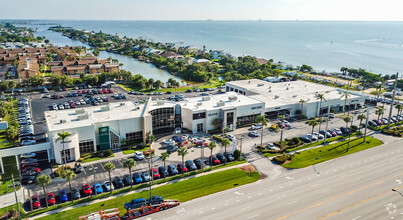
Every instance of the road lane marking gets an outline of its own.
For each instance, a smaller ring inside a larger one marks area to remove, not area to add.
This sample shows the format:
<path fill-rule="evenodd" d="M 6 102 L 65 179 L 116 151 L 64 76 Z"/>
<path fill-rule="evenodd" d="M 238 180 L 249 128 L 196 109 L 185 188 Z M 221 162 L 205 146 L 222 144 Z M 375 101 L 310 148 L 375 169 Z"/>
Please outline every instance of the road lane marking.
<path fill-rule="evenodd" d="M 276 219 L 280 220 L 285 219 L 289 217 L 297 214 L 310 209 L 317 207 L 332 201 L 349 195 L 357 192 L 370 187 L 386 181 L 387 180 L 395 178 L 395 177 L 403 175 L 403 172 L 398 174 L 384 179 L 377 182 L 373 183 L 370 184 L 354 190 L 335 197 L 329 199 L 322 202 L 316 204 L 291 213 L 282 217 Z"/>
<path fill-rule="evenodd" d="M 294 201 L 289 203 L 287 203 L 287 205 L 291 205 L 297 202 L 299 200 Z"/>
<path fill-rule="evenodd" d="M 390 190 L 389 190 L 387 191 L 382 193 L 367 199 L 365 199 L 355 204 L 340 210 L 336 211 L 325 216 L 319 219 L 319 220 L 324 219 L 331 216 L 341 212 L 347 210 L 356 206 L 364 203 L 371 200 L 386 194 L 394 191 Z M 398 189 L 403 187 L 403 186 L 401 187 L 396 188 Z"/>
<path fill-rule="evenodd" d="M 351 220 L 356 220 L 362 217 L 360 216 L 358 216 L 354 218 Z"/>
<path fill-rule="evenodd" d="M 259 216 L 261 214 L 259 214 L 259 213 L 252 216 L 248 217 L 248 219 L 254 218 Z"/>

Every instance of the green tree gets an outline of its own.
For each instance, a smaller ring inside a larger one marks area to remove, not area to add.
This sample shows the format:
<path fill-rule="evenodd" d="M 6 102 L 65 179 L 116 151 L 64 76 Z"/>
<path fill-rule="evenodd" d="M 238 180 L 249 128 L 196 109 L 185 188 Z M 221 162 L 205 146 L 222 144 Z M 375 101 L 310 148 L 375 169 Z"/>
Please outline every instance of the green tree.
<path fill-rule="evenodd" d="M 11 142 L 14 147 L 15 142 L 19 139 L 18 133 L 18 129 L 16 127 L 12 126 L 11 126 L 6 130 L 6 134 L 7 140 Z"/>
<path fill-rule="evenodd" d="M 319 109 L 318 113 L 319 115 L 319 130 L 320 132 L 322 119 L 320 112 L 322 107 L 322 103 L 323 101 L 327 101 L 324 96 L 324 94 L 320 94 L 320 93 L 316 95 L 316 99 L 319 100 L 320 100 Z"/>
<path fill-rule="evenodd" d="M 182 165 L 185 166 L 184 162 L 184 158 L 188 153 L 187 149 L 185 147 L 181 147 L 180 149 L 179 147 L 178 154 L 178 155 L 182 157 Z M 182 168 L 182 174 L 184 174 L 184 170 Z"/>
<path fill-rule="evenodd" d="M 346 91 L 344 91 L 341 96 L 341 98 L 344 98 L 344 104 L 345 102 L 343 109 L 345 115 L 346 110 L 345 112 L 345 110 L 347 102 L 347 101 L 351 95 L 351 93 Z M 350 106 L 349 109 L 350 111 Z M 349 111 L 348 112 L 349 114 Z"/>
<path fill-rule="evenodd" d="M 12 91 L 13 93 L 15 88 L 16 88 L 16 84 L 13 80 L 9 80 L 8 82 L 8 86 Z"/>
<path fill-rule="evenodd" d="M 309 121 L 308 120 L 308 125 L 312 127 L 312 129 L 311 134 L 313 138 L 314 127 L 318 125 L 319 125 L 319 124 L 316 119 L 315 117 L 314 119 L 313 119 Z M 319 136 L 318 139 L 319 141 Z"/>
<path fill-rule="evenodd" d="M 378 115 L 378 121 L 380 117 L 380 116 L 384 114 L 384 109 L 382 107 L 378 107 L 376 111 L 375 112 L 376 115 Z"/>
<path fill-rule="evenodd" d="M 212 159 L 213 151 L 214 147 L 215 149 L 217 145 L 216 144 L 214 141 L 211 141 L 208 146 L 208 148 L 209 148 L 211 152 L 210 159 L 210 166 L 213 166 Z"/>
<path fill-rule="evenodd" d="M 284 129 L 281 125 L 280 130 L 280 144 L 281 148 L 283 147 L 283 143 L 282 138 L 283 140 L 283 133 Z M 285 121 L 286 117 L 283 115 L 279 115 L 278 118 L 279 121 L 283 123 Z"/>
<path fill-rule="evenodd" d="M 359 114 L 357 117 L 358 120 L 360 121 L 359 126 L 359 130 L 360 132 L 361 128 L 362 121 L 366 119 L 366 118 L 365 114 Z"/>
<path fill-rule="evenodd" d="M 351 116 L 348 116 L 343 119 L 343 120 L 346 124 L 346 128 L 348 128 L 348 123 L 351 122 Z"/>
<path fill-rule="evenodd" d="M 115 169 L 115 165 L 113 163 L 109 162 L 104 165 L 104 169 L 108 172 L 109 176 L 109 181 L 111 185 L 110 190 L 110 194 L 111 194 L 113 190 L 112 189 L 112 184 L 111 175 L 111 171 Z"/>
<path fill-rule="evenodd" d="M 65 147 L 66 139 L 72 135 L 71 133 L 67 132 L 66 133 L 63 129 L 63 131 L 58 133 L 58 138 L 56 139 L 56 143 L 57 142 L 61 141 L 63 148 L 63 156 L 64 156 L 63 160 L 64 166 L 64 170 L 66 170 L 67 169 L 66 162 L 67 159 L 66 158 Z M 57 153 L 61 153 L 59 152 L 54 152 Z"/>
<path fill-rule="evenodd" d="M 307 102 L 303 99 L 300 99 L 299 102 L 301 106 L 300 108 L 301 110 L 301 114 L 302 114 L 304 102 L 305 103 Z"/>
<path fill-rule="evenodd" d="M 128 169 L 129 171 L 130 179 L 132 176 L 132 168 L 137 166 L 137 163 L 131 158 L 126 159 L 123 163 L 123 167 Z M 133 182 L 132 180 L 131 183 L 131 187 L 132 189 Z"/>
<path fill-rule="evenodd" d="M 230 141 L 228 138 L 224 138 L 223 140 L 222 138 L 221 145 L 224 146 L 225 150 L 225 154 L 227 152 L 226 148 L 229 144 L 230 145 L 231 142 Z"/>
<path fill-rule="evenodd" d="M 398 110 L 397 115 L 400 115 L 402 110 L 403 110 L 403 105 L 399 103 L 397 104 L 396 104 L 395 108 Z"/>
<path fill-rule="evenodd" d="M 45 196 L 46 206 L 48 209 L 48 204 L 46 190 L 45 188 L 48 183 L 49 185 L 52 181 L 50 176 L 45 174 L 41 174 L 43 175 L 38 176 L 36 180 L 36 184 L 42 187 L 43 189 L 44 194 Z"/>
<path fill-rule="evenodd" d="M 0 118 L 5 118 L 6 117 L 8 112 L 6 108 L 2 107 L 0 107 Z"/>
<path fill-rule="evenodd" d="M 161 159 L 164 163 L 164 168 L 166 171 L 166 159 L 170 157 L 169 156 L 171 155 L 166 152 L 162 152 L 161 155 Z M 166 177 L 164 173 L 164 175 L 164 180 Z"/>
<path fill-rule="evenodd" d="M 220 118 L 216 118 L 212 121 L 212 124 L 218 131 L 222 125 L 222 120 Z"/>
<path fill-rule="evenodd" d="M 258 115 L 255 120 L 256 123 L 260 123 L 262 124 L 261 133 L 261 146 L 263 146 L 263 135 L 264 127 L 268 126 L 268 124 L 270 121 L 270 120 L 266 118 L 266 114 L 262 115 Z"/>
<path fill-rule="evenodd" d="M 153 84 L 153 88 L 158 89 L 161 87 L 162 87 L 163 84 L 161 80 L 156 80 Z"/>
<path fill-rule="evenodd" d="M 67 182 L 68 180 L 70 190 L 70 194 L 72 195 L 72 191 L 71 180 L 75 178 L 77 175 L 71 170 L 64 170 L 61 175 L 64 180 L 65 178 Z M 73 203 L 74 198 L 73 200 L 73 197 L 71 199 Z"/>

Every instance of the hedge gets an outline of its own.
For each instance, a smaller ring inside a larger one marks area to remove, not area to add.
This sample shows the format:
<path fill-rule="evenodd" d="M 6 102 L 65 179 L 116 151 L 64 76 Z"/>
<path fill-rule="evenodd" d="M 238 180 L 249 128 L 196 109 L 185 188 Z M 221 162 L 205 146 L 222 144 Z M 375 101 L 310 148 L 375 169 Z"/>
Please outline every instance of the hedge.
<path fill-rule="evenodd" d="M 223 138 L 219 136 L 215 135 L 213 135 L 212 138 L 217 141 L 220 142 L 224 139 Z"/>

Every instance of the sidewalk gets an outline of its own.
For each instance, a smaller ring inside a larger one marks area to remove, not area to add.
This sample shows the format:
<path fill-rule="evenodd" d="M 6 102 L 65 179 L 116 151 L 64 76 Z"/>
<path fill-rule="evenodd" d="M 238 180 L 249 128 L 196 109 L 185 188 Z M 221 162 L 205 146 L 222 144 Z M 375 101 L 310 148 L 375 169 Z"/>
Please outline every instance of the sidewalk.
<path fill-rule="evenodd" d="M 143 188 L 124 193 L 119 194 L 111 196 L 110 196 L 106 198 L 95 200 L 88 202 L 78 204 L 64 208 L 52 210 L 52 211 L 45 212 L 41 214 L 28 218 L 26 219 L 37 219 L 42 217 L 60 212 L 66 211 L 72 209 L 81 207 L 93 204 L 102 202 L 107 200 L 114 199 L 120 197 L 124 195 L 128 195 L 148 190 L 148 188 Z M 177 180 L 175 180 L 164 183 L 154 186 L 152 187 L 155 188 L 160 187 L 166 185 L 194 178 L 226 170 L 230 169 L 237 168 L 247 165 L 249 163 L 242 163 L 244 164 L 240 164 L 233 166 L 227 167 L 207 172 L 201 173 L 196 175 L 190 176 Z"/>

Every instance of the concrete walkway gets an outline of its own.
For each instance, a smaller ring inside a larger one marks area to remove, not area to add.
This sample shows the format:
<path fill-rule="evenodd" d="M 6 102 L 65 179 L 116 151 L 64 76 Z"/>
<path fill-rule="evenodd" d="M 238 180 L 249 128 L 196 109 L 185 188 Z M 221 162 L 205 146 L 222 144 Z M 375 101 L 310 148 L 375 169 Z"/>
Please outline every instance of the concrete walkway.
<path fill-rule="evenodd" d="M 71 206 L 65 208 L 57 209 L 47 212 L 28 218 L 26 219 L 36 219 L 49 215 L 81 207 L 93 204 L 102 202 L 119 197 L 128 195 L 148 190 L 148 188 L 141 188 L 143 189 L 139 189 L 128 192 L 115 195 L 107 197 L 108 198 L 99 199 L 88 202 L 78 204 Z M 240 164 L 211 171 L 202 173 L 195 175 L 171 181 L 157 185 L 153 186 L 153 188 L 155 188 L 174 183 L 206 175 L 226 170 L 230 169 L 237 168 L 247 165 L 249 163 L 242 163 L 244 164 Z M 90 213 L 83 213 L 83 215 L 88 214 Z"/>

